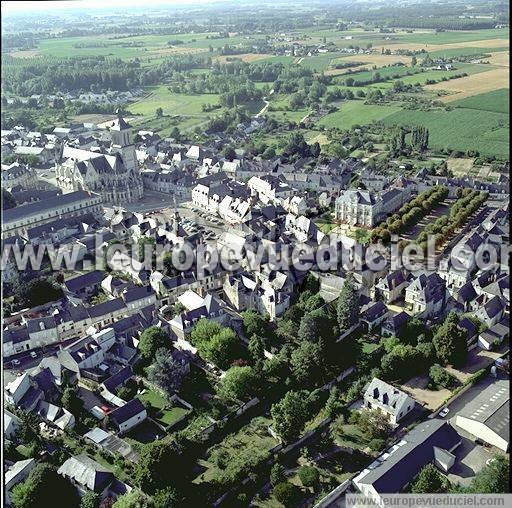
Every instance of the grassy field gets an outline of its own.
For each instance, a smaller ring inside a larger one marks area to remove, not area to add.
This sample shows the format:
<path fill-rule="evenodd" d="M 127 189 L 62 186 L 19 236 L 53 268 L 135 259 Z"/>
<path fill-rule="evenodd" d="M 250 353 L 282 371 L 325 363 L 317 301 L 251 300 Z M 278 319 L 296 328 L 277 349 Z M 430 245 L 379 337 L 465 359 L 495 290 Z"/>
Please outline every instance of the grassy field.
<path fill-rule="evenodd" d="M 483 155 L 498 155 L 506 158 L 508 154 L 508 115 L 494 112 L 463 108 L 457 108 L 451 111 L 419 111 L 405 110 L 383 117 L 383 123 L 401 125 L 424 125 L 430 130 L 429 147 L 436 149 L 447 148 L 460 151 L 477 150 Z"/>
<path fill-rule="evenodd" d="M 140 100 L 128 106 L 128 111 L 133 114 L 154 115 L 157 108 L 162 107 L 164 114 L 171 115 L 207 115 L 201 110 L 202 104 L 218 104 L 218 94 L 199 94 L 195 95 L 171 93 L 165 84 L 160 86 L 148 88 L 149 94 Z"/>
<path fill-rule="evenodd" d="M 339 111 L 328 114 L 319 121 L 319 124 L 328 127 L 349 128 L 355 124 L 366 124 L 374 121 L 381 120 L 391 115 L 395 114 L 399 115 L 400 107 L 394 106 L 366 105 L 362 100 L 351 100 L 341 104 Z"/>
<path fill-rule="evenodd" d="M 452 102 L 451 106 L 465 108 L 509 114 L 509 90 L 504 88 L 497 90 L 477 95 Z"/>

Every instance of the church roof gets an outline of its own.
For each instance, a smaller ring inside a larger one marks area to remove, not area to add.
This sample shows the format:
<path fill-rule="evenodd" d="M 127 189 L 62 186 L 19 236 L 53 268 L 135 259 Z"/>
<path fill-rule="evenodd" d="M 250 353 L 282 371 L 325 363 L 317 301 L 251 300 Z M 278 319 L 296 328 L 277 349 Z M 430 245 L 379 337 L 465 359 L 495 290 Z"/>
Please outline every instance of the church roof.
<path fill-rule="evenodd" d="M 109 129 L 112 130 L 119 131 L 129 129 L 131 128 L 131 125 L 126 122 L 122 116 L 118 113 L 118 117 L 113 123 L 111 128 Z"/>

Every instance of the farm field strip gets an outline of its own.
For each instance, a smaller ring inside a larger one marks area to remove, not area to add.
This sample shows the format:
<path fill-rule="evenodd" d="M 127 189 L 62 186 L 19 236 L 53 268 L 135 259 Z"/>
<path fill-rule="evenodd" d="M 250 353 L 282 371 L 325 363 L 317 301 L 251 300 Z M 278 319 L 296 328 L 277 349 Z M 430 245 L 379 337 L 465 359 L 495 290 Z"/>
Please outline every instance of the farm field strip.
<path fill-rule="evenodd" d="M 433 91 L 438 91 L 445 90 L 453 94 L 447 95 L 440 97 L 443 102 L 449 102 L 468 97 L 478 94 L 504 88 L 509 88 L 509 79 L 508 70 L 504 67 L 468 76 L 430 85 L 426 85 L 426 89 Z"/>

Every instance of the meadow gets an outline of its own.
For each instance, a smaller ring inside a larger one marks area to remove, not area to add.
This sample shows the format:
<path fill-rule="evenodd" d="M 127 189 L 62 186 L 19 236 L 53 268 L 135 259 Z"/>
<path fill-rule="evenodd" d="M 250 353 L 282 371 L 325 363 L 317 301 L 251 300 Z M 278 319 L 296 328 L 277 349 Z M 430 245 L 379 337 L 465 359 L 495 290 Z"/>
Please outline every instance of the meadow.
<path fill-rule="evenodd" d="M 338 111 L 329 114 L 322 118 L 318 123 L 326 127 L 336 127 L 342 129 L 347 129 L 356 124 L 366 124 L 375 121 L 381 120 L 393 114 L 400 114 L 401 107 L 392 105 L 388 106 L 374 105 L 366 105 L 363 100 L 352 100 L 342 103 Z"/>

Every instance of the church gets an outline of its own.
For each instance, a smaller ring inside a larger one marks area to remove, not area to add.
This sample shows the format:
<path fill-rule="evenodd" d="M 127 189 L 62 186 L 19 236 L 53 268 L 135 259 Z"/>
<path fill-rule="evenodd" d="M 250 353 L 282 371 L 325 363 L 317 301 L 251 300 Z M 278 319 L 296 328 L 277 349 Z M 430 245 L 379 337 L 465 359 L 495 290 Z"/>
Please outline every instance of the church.
<path fill-rule="evenodd" d="M 110 128 L 111 140 L 110 148 L 104 152 L 75 148 L 65 144 L 63 146 L 60 159 L 56 166 L 56 176 L 57 184 L 65 191 L 87 190 L 99 194 L 102 198 L 104 204 L 119 205 L 140 200 L 143 195 L 143 183 L 135 153 L 135 147 L 131 140 L 131 127 L 122 117 L 118 109 L 116 119 Z"/>

